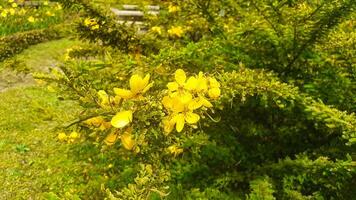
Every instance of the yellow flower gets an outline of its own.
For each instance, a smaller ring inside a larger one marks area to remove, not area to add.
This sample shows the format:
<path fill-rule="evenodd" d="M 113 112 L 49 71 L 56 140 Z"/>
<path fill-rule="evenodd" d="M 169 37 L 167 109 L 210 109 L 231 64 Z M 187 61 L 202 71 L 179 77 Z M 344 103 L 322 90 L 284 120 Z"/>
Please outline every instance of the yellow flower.
<path fill-rule="evenodd" d="M 28 16 L 28 20 L 30 23 L 34 23 L 35 22 L 35 18 L 31 16 L 29 18 Z"/>
<path fill-rule="evenodd" d="M 183 153 L 183 149 L 182 148 L 178 148 L 176 145 L 172 145 L 167 148 L 168 152 L 174 155 L 174 157 L 175 157 L 180 154 Z"/>
<path fill-rule="evenodd" d="M 16 12 L 15 9 L 11 8 L 10 7 L 9 12 L 11 15 L 15 15 Z"/>
<path fill-rule="evenodd" d="M 132 150 L 135 144 L 135 142 L 132 138 L 132 136 L 130 132 L 126 132 L 122 135 L 121 136 L 121 141 L 124 148 L 128 150 Z"/>
<path fill-rule="evenodd" d="M 43 4 L 44 5 L 46 6 L 50 4 L 49 3 L 48 1 L 44 1 Z"/>
<path fill-rule="evenodd" d="M 130 123 L 132 122 L 132 111 L 128 110 L 129 111 L 122 111 L 118 113 L 113 117 L 111 121 L 111 125 L 117 128 L 122 128 L 126 126 Z"/>
<path fill-rule="evenodd" d="M 111 145 L 115 144 L 119 137 L 118 133 L 116 132 L 111 132 L 110 134 L 109 132 L 109 136 L 108 134 L 104 141 L 107 145 L 111 146 Z"/>
<path fill-rule="evenodd" d="M 154 33 L 156 33 L 160 35 L 162 34 L 162 31 L 161 27 L 155 26 L 151 28 L 151 31 Z"/>
<path fill-rule="evenodd" d="M 103 90 L 101 90 L 97 92 L 99 99 L 100 102 L 99 102 L 102 107 L 104 107 L 108 105 L 109 105 L 110 101 L 109 103 L 109 95 Z"/>
<path fill-rule="evenodd" d="M 209 84 L 209 89 L 208 94 L 210 98 L 215 99 L 219 98 L 221 94 L 220 85 L 220 83 L 214 78 L 210 77 L 208 80 Z"/>
<path fill-rule="evenodd" d="M 53 12 L 48 11 L 47 10 L 46 15 L 52 17 L 56 15 L 52 13 Z"/>
<path fill-rule="evenodd" d="M 101 27 L 97 24 L 93 26 L 92 25 L 91 30 L 96 30 L 100 28 Z"/>
<path fill-rule="evenodd" d="M 115 94 L 124 99 L 139 99 L 143 97 L 141 96 L 145 93 L 152 87 L 153 83 L 149 83 L 150 75 L 148 74 L 143 78 L 138 75 L 133 75 L 130 79 L 130 90 L 115 88 L 114 89 Z"/>
<path fill-rule="evenodd" d="M 75 139 L 79 138 L 79 134 L 75 131 L 71 132 L 72 133 L 68 136 L 70 137 L 68 138 Z"/>
<path fill-rule="evenodd" d="M 180 11 L 180 8 L 178 6 L 170 5 L 169 4 L 168 11 L 170 13 L 172 13 Z"/>
<path fill-rule="evenodd" d="M 13 0 L 8 0 L 9 3 L 13 3 L 15 1 Z"/>
<path fill-rule="evenodd" d="M 211 88 L 210 90 L 209 88 L 208 94 L 210 98 L 215 99 L 219 98 L 221 93 L 220 89 L 218 88 Z"/>
<path fill-rule="evenodd" d="M 1 12 L 1 16 L 5 18 L 6 16 L 7 18 L 7 12 L 8 11 L 4 10 Z"/>
<path fill-rule="evenodd" d="M 172 113 L 169 118 L 167 118 L 164 122 L 165 131 L 169 133 L 171 129 L 172 126 L 176 125 L 176 128 L 177 132 L 181 132 L 183 130 L 185 123 L 191 124 L 195 124 L 199 121 L 200 117 L 198 114 L 192 112 L 197 108 L 194 106 L 189 106 L 193 103 L 192 99 L 188 100 L 177 97 L 168 97 L 168 96 L 163 98 L 162 102 L 165 107 L 172 112 Z"/>
<path fill-rule="evenodd" d="M 172 37 L 179 37 L 179 38 L 183 36 L 184 32 L 183 28 L 180 26 L 175 26 L 171 27 L 168 31 L 168 34 Z"/>
<path fill-rule="evenodd" d="M 67 135 L 63 132 L 59 133 L 57 137 L 59 141 L 65 141 L 67 139 Z"/>
<path fill-rule="evenodd" d="M 15 8 L 19 6 L 15 3 L 12 3 L 12 7 Z"/>

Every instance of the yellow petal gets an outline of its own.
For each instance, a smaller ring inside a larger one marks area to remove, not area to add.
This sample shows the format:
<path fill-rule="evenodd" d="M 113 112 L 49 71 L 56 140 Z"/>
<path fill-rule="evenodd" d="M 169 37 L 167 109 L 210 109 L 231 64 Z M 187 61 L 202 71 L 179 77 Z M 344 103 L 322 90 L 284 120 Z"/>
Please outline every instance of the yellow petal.
<path fill-rule="evenodd" d="M 121 141 L 123 145 L 124 148 L 128 150 L 132 150 L 133 146 L 134 148 L 135 142 L 132 138 L 132 135 L 130 133 L 126 132 L 121 136 Z"/>
<path fill-rule="evenodd" d="M 200 71 L 197 79 L 197 83 L 198 81 L 196 91 L 199 92 L 206 92 L 208 88 L 207 80 L 204 76 L 202 72 L 201 73 Z"/>
<path fill-rule="evenodd" d="M 184 85 L 184 84 L 186 80 L 186 76 L 185 72 L 181 69 L 177 69 L 179 70 L 176 70 L 175 74 L 175 78 L 176 82 L 180 85 Z"/>
<path fill-rule="evenodd" d="M 112 118 L 111 122 L 112 126 L 116 127 L 117 128 L 122 128 L 129 124 L 132 120 L 132 111 L 128 110 L 130 111 L 123 111 L 118 113 Z"/>
<path fill-rule="evenodd" d="M 177 132 L 181 132 L 183 130 L 185 122 L 185 118 L 183 114 L 179 114 L 177 115 L 176 115 L 174 120 L 176 123 L 176 128 Z"/>
<path fill-rule="evenodd" d="M 142 76 L 137 75 L 133 75 L 130 79 L 130 88 L 132 93 L 136 94 L 142 92 L 142 90 L 146 87 L 147 83 L 145 86 L 145 81 L 140 77 Z"/>
<path fill-rule="evenodd" d="M 142 93 L 145 93 L 152 87 L 154 83 L 152 82 L 146 86 L 143 90 Z"/>
<path fill-rule="evenodd" d="M 111 145 L 115 144 L 118 139 L 118 135 L 117 132 L 110 132 L 112 133 L 108 134 L 104 141 L 107 145 L 111 146 Z"/>
<path fill-rule="evenodd" d="M 172 109 L 172 104 L 173 106 L 172 102 L 173 104 L 172 98 L 171 98 L 168 96 L 164 96 L 162 100 L 162 102 L 163 106 L 167 109 Z"/>
<path fill-rule="evenodd" d="M 193 99 L 193 100 L 189 102 L 188 109 L 191 110 L 195 110 L 200 108 L 203 104 L 201 100 L 199 99 L 201 98 L 197 98 Z"/>
<path fill-rule="evenodd" d="M 58 140 L 61 141 L 65 141 L 67 139 L 67 135 L 63 132 L 62 132 L 58 134 Z"/>
<path fill-rule="evenodd" d="M 203 106 L 208 107 L 206 108 L 210 108 L 214 106 L 210 103 L 212 102 L 210 102 L 205 98 L 201 96 L 200 95 L 199 99 Z"/>
<path fill-rule="evenodd" d="M 187 81 L 187 83 L 185 85 L 185 89 L 192 91 L 192 90 L 196 90 L 197 86 L 198 86 L 197 83 L 198 85 L 198 80 L 194 77 L 190 77 Z"/>
<path fill-rule="evenodd" d="M 220 96 L 221 92 L 219 88 L 213 88 L 209 90 L 208 93 L 209 97 L 213 99 L 216 99 Z"/>
<path fill-rule="evenodd" d="M 179 86 L 176 82 L 171 82 L 167 84 L 167 87 L 169 91 L 174 92 L 172 91 L 177 91 Z"/>
<path fill-rule="evenodd" d="M 180 100 L 184 105 L 189 104 L 190 101 L 192 101 L 192 94 L 188 92 L 181 92 L 178 97 L 179 97 Z"/>
<path fill-rule="evenodd" d="M 190 124 L 194 124 L 198 122 L 200 118 L 200 117 L 199 115 L 192 112 L 188 112 L 185 116 L 185 118 L 186 122 Z"/>
<path fill-rule="evenodd" d="M 207 80 L 209 80 L 209 86 L 212 88 L 219 88 L 220 86 L 220 84 L 215 78 L 211 77 Z"/>
<path fill-rule="evenodd" d="M 100 100 L 100 103 L 103 105 L 108 105 L 109 103 L 109 97 L 107 93 L 103 90 L 99 90 L 101 91 L 97 91 L 99 92 L 97 93 Z"/>
<path fill-rule="evenodd" d="M 118 96 L 124 99 L 129 99 L 133 97 L 134 95 L 130 90 L 115 88 L 114 89 L 114 93 Z"/>
<path fill-rule="evenodd" d="M 164 131 L 167 135 L 168 134 L 174 129 L 175 122 L 169 118 L 165 118 L 163 121 L 163 125 Z"/>
<path fill-rule="evenodd" d="M 185 105 L 184 105 L 179 97 L 174 97 L 173 99 L 172 97 L 172 101 L 171 105 L 172 111 L 177 113 L 182 112 L 184 111 Z"/>
<path fill-rule="evenodd" d="M 79 134 L 75 131 L 73 131 L 69 136 L 70 138 L 75 139 L 79 138 Z"/>

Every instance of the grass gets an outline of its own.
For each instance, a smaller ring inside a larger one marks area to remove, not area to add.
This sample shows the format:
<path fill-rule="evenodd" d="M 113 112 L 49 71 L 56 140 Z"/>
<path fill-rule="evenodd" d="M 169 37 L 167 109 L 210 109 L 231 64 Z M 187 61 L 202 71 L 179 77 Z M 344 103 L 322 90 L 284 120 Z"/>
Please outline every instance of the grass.
<path fill-rule="evenodd" d="M 54 94 L 47 92 L 44 88 L 34 87 L 25 88 L 13 89 L 0 94 L 0 186 L 0 199 L 37 199 L 52 193 L 56 194 L 75 193 L 76 189 L 81 181 L 81 175 L 80 173 L 81 163 L 73 160 L 66 155 L 70 152 L 69 146 L 58 142 L 56 139 L 57 134 L 54 128 L 62 123 L 71 119 L 72 114 L 79 110 L 69 102 L 60 102 Z"/>
<path fill-rule="evenodd" d="M 20 83 L 11 85 L 5 85 L 6 89 L 0 92 L 0 199 L 80 199 L 95 199 L 98 195 L 92 194 L 100 192 L 100 174 L 89 171 L 95 165 L 87 160 L 80 158 L 76 153 L 81 146 L 61 143 L 57 139 L 58 132 L 55 127 L 72 120 L 74 115 L 78 115 L 79 109 L 77 105 L 72 102 L 59 100 L 55 94 L 48 91 L 46 87 L 35 86 L 33 82 L 25 82 L 9 69 L 4 69 L 4 63 L 0 63 L 0 88 L 2 81 Z M 63 39 L 33 46 L 17 56 L 13 60 L 18 60 L 32 71 L 43 71 L 48 67 L 58 63 L 66 49 L 81 43 L 67 39 Z M 12 76 L 4 76 L 8 73 L 12 73 Z"/>

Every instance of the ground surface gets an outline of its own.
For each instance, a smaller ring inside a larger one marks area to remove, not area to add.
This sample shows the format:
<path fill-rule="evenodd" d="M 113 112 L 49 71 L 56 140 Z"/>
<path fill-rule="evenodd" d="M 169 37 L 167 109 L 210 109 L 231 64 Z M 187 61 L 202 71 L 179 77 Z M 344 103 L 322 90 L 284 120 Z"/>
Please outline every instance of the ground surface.
<path fill-rule="evenodd" d="M 3 63 L 0 63 L 0 181 L 0 200 L 27 199 L 59 199 L 55 196 L 68 196 L 68 199 L 76 199 L 77 189 L 86 184 L 82 177 L 82 167 L 83 163 L 76 161 L 69 155 L 71 146 L 66 144 L 61 143 L 56 139 L 57 133 L 55 127 L 71 119 L 72 115 L 79 109 L 71 102 L 58 100 L 55 94 L 48 91 L 46 87 L 36 85 L 34 81 L 30 75 L 18 74 L 10 69 L 4 69 Z M 77 45 L 78 41 L 72 41 L 67 39 L 63 39 L 34 46 L 24 52 L 15 58 L 19 60 L 32 70 L 39 71 L 45 71 L 50 66 L 56 65 L 67 48 Z"/>

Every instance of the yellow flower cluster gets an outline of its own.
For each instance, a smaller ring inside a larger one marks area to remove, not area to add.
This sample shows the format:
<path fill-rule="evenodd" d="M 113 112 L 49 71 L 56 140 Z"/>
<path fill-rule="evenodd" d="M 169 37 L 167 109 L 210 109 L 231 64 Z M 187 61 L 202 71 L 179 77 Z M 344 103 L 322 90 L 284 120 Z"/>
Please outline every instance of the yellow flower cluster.
<path fill-rule="evenodd" d="M 118 139 L 121 139 L 122 144 L 124 148 L 128 150 L 132 150 L 136 143 L 132 136 L 132 129 L 129 125 L 133 119 L 133 110 L 123 110 L 116 113 L 112 118 L 110 122 L 106 122 L 102 117 L 96 117 L 86 120 L 85 123 L 100 129 L 100 130 L 104 130 L 109 128 L 114 127 L 118 129 L 124 129 L 125 127 L 124 133 L 120 135 L 120 131 L 116 130 L 108 135 L 107 136 L 104 141 L 107 145 L 111 145 L 115 144 Z M 150 76 L 148 73 L 144 78 L 139 75 L 135 74 L 130 79 L 129 84 L 131 89 L 114 88 L 115 97 L 111 97 L 103 90 L 98 91 L 97 96 L 98 94 L 99 102 L 100 106 L 104 108 L 110 108 L 121 104 L 123 100 L 140 100 L 144 99 L 143 94 L 146 93 L 152 86 L 154 82 L 150 82 Z"/>
<path fill-rule="evenodd" d="M 167 32 L 170 37 L 173 38 L 179 38 L 183 37 L 186 31 L 183 27 L 179 26 L 172 26 Z M 152 28 L 151 26 L 150 32 L 160 35 L 162 35 L 163 31 L 161 27 L 157 26 L 153 26 Z"/>
<path fill-rule="evenodd" d="M 177 37 L 179 38 L 183 36 L 185 32 L 185 30 L 180 26 L 173 26 L 167 31 L 169 35 L 169 36 L 173 37 Z"/>
<path fill-rule="evenodd" d="M 175 82 L 171 82 L 167 84 L 169 94 L 162 99 L 162 103 L 168 112 L 168 116 L 164 118 L 163 122 L 164 130 L 167 134 L 169 133 L 176 127 L 177 132 L 181 132 L 183 129 L 186 123 L 192 125 L 196 124 L 200 120 L 200 116 L 193 112 L 199 109 L 206 108 L 210 108 L 214 106 L 211 103 L 207 98 L 214 100 L 218 99 L 221 93 L 220 88 L 220 84 L 215 78 L 211 77 L 207 77 L 201 72 L 196 76 L 192 76 L 187 78 L 186 74 L 182 69 L 178 69 L 175 73 Z"/>
<path fill-rule="evenodd" d="M 70 143 L 76 142 L 74 141 L 80 138 L 79 132 L 78 134 L 76 131 L 74 131 L 72 132 L 68 135 L 67 134 L 63 132 L 59 133 L 57 137 L 59 141 L 63 142 L 67 141 L 65 142 Z"/>
<path fill-rule="evenodd" d="M 100 28 L 100 26 L 97 21 L 96 19 L 90 18 L 86 18 L 84 21 L 84 25 L 88 27 L 92 30 L 96 30 Z"/>
<path fill-rule="evenodd" d="M 173 5 L 169 5 L 168 8 L 168 12 L 171 13 L 175 13 L 180 11 L 181 10 L 180 7 Z"/>

